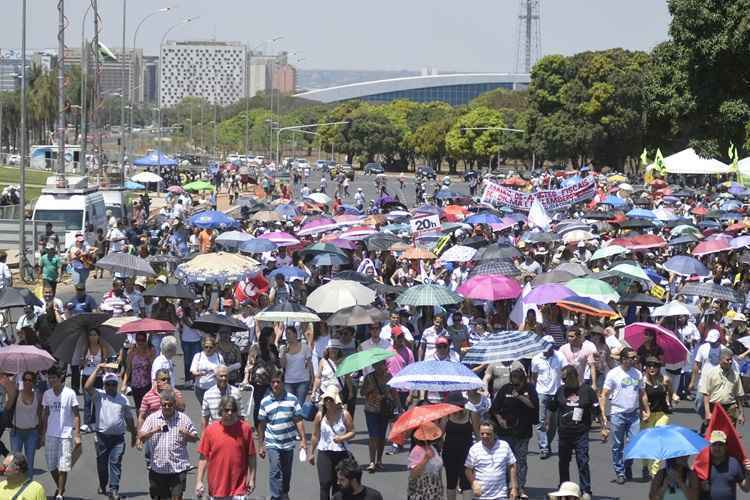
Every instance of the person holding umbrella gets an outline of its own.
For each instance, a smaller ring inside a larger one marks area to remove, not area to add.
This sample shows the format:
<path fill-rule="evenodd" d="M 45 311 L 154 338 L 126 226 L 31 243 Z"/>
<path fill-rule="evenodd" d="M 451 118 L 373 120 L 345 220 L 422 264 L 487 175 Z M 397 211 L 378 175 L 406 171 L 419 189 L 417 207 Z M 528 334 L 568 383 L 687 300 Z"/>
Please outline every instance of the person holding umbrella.
<path fill-rule="evenodd" d="M 669 424 L 669 416 L 672 412 L 671 401 L 671 386 L 669 378 L 661 373 L 661 369 L 662 365 L 660 359 L 650 356 L 645 359 L 643 363 L 645 374 L 645 390 L 649 405 L 650 413 L 650 418 L 641 424 L 641 429 L 667 425 Z M 660 469 L 660 461 L 645 461 L 643 467 L 643 475 L 644 479 L 648 479 L 654 476 Z"/>
<path fill-rule="evenodd" d="M 649 500 L 667 500 L 671 499 L 698 500 L 700 493 L 700 482 L 696 474 L 690 467 L 688 460 L 689 456 L 683 456 L 668 459 L 665 466 L 654 475 L 650 485 Z"/>
<path fill-rule="evenodd" d="M 409 455 L 409 476 L 407 500 L 429 500 L 443 498 L 444 490 L 442 479 L 443 458 L 433 444 L 442 437 L 443 433 L 442 429 L 432 422 L 425 422 L 413 433 L 415 444 Z"/>

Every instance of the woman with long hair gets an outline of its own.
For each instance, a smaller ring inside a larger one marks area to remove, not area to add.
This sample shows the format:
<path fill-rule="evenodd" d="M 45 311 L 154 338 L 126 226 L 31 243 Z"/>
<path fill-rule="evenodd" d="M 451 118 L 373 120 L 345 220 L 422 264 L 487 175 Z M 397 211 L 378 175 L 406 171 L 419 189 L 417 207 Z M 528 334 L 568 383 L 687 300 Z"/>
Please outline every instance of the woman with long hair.
<path fill-rule="evenodd" d="M 343 406 L 338 390 L 333 385 L 323 394 L 321 408 L 316 415 L 313 424 L 312 444 L 311 448 L 312 452 L 308 458 L 308 462 L 312 465 L 316 465 L 315 450 L 317 450 L 317 469 L 320 486 L 320 500 L 327 500 L 338 491 L 336 468 L 337 464 L 351 455 L 348 443 L 355 435 L 351 416 Z"/>
<path fill-rule="evenodd" d="M 341 342 L 337 339 L 331 339 L 323 357 L 319 362 L 318 371 L 315 377 L 313 387 L 311 394 L 316 397 L 324 393 L 332 386 L 337 388 L 340 397 L 344 402 L 348 401 L 349 396 L 352 392 L 352 388 L 351 377 L 348 375 L 344 377 L 336 377 L 336 370 L 338 365 L 344 358 Z"/>
<path fill-rule="evenodd" d="M 148 343 L 148 336 L 144 333 L 139 333 L 135 335 L 136 344 L 129 351 L 127 358 L 126 367 L 122 382 L 122 392 L 126 393 L 128 385 L 131 388 L 136 410 L 139 409 L 142 399 L 151 387 L 151 368 L 154 360 L 157 356 L 155 348 Z"/>
<path fill-rule="evenodd" d="M 295 395 L 301 405 L 306 401 L 310 386 L 311 358 L 311 353 L 307 343 L 302 341 L 299 336 L 297 330 L 294 326 L 290 325 L 286 327 L 286 345 L 282 346 L 280 354 L 280 364 L 284 372 L 285 391 Z"/>
<path fill-rule="evenodd" d="M 112 354 L 112 349 L 105 343 L 101 342 L 101 334 L 98 329 L 94 328 L 87 332 L 86 337 L 86 345 L 79 363 L 81 370 L 81 387 L 83 387 L 87 379 L 96 369 L 99 364 L 106 362 L 107 358 Z M 90 432 L 95 419 L 93 408 L 93 399 L 89 393 L 84 390 L 84 419 L 81 428 L 81 432 Z M 95 384 L 95 388 L 103 388 L 102 377 L 97 377 Z"/>
<path fill-rule="evenodd" d="M 257 419 L 261 401 L 268 391 L 270 387 L 270 377 L 280 366 L 278 349 L 273 343 L 274 335 L 274 331 L 272 327 L 263 327 L 256 343 L 252 345 L 248 357 L 243 385 L 252 385 L 253 389 L 254 409 L 253 415 L 254 423 L 257 429 Z"/>
<path fill-rule="evenodd" d="M 368 472 L 373 473 L 377 470 L 383 470 L 382 462 L 386 433 L 389 421 L 393 417 L 392 413 L 397 411 L 399 400 L 397 393 L 386 384 L 391 378 L 384 360 L 373 365 L 373 371 L 365 377 L 362 384 L 361 393 L 365 400 L 364 410 L 368 432 L 368 445 L 370 462 L 367 468 Z"/>
<path fill-rule="evenodd" d="M 11 411 L 13 416 L 11 422 L 12 429 L 10 435 L 11 451 L 16 452 L 23 452 L 26 457 L 28 464 L 27 476 L 31 479 L 34 473 L 34 459 L 39 441 L 39 431 L 42 413 L 42 393 L 35 389 L 36 373 L 27 370 L 22 376 L 22 385 L 20 390 L 16 389 L 15 384 L 11 383 L 6 386 L 12 390 L 7 394 L 5 411 Z"/>
<path fill-rule="evenodd" d="M 576 366 L 568 365 L 563 368 L 561 376 L 563 384 L 558 390 L 554 399 L 550 401 L 545 425 L 549 425 L 550 418 L 556 418 L 559 440 L 558 464 L 559 482 L 562 483 L 570 480 L 569 466 L 574 451 L 579 473 L 579 483 L 583 492 L 592 495 L 589 462 L 589 432 L 592 420 L 592 410 L 597 400 L 597 395 L 589 385 L 582 385 L 579 380 Z"/>
<path fill-rule="evenodd" d="M 671 400 L 672 393 L 670 379 L 661 373 L 662 364 L 658 358 L 652 356 L 647 358 L 644 363 L 645 383 L 645 391 L 649 404 L 650 414 L 648 420 L 641 422 L 641 430 L 652 427 L 668 425 L 672 410 L 671 405 Z M 655 461 L 645 460 L 643 466 L 643 475 L 644 479 L 649 479 L 654 476 L 659 470 L 661 465 L 659 461 Z"/>
<path fill-rule="evenodd" d="M 443 460 L 435 445 L 444 433 L 435 423 L 428 422 L 421 425 L 413 434 L 415 444 L 409 455 L 409 475 L 407 500 L 427 500 L 442 499 L 444 495 L 444 487 L 442 481 Z"/>

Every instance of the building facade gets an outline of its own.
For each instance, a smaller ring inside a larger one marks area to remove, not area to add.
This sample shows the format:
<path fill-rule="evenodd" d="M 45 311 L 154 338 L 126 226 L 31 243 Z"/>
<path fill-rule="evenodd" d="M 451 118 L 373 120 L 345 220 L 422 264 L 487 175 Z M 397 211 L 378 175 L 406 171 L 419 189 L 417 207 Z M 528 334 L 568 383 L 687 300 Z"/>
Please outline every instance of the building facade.
<path fill-rule="evenodd" d="M 187 97 L 198 97 L 206 100 L 210 103 L 224 106 L 232 104 L 245 97 L 247 90 L 247 48 L 238 42 L 198 41 L 169 41 L 161 47 L 159 75 L 159 102 L 162 107 L 172 107 Z"/>
<path fill-rule="evenodd" d="M 292 66 L 288 64 L 288 55 L 285 51 L 278 54 L 267 54 L 248 52 L 248 97 L 254 97 L 260 93 L 264 93 L 271 89 L 278 91 L 283 94 L 293 94 L 296 88 L 296 69 Z"/>
<path fill-rule="evenodd" d="M 17 49 L 0 49 L 0 92 L 12 92 L 20 90 L 22 70 L 22 52 Z M 54 53 L 47 51 L 27 51 L 27 72 L 33 66 L 39 67 L 44 72 L 50 72 L 57 63 L 57 57 Z"/>
<path fill-rule="evenodd" d="M 114 48 L 110 51 L 117 57 L 116 61 L 106 60 L 100 56 L 99 60 L 100 66 L 99 77 L 100 95 L 105 98 L 113 96 L 125 95 L 131 103 L 142 104 L 144 101 L 144 58 L 142 49 L 128 49 Z M 65 66 L 81 66 L 81 48 L 65 48 Z M 88 54 L 86 61 L 88 70 L 89 82 L 94 77 L 94 54 Z M 125 81 L 126 87 L 123 93 L 123 69 L 121 61 L 125 57 Z"/>

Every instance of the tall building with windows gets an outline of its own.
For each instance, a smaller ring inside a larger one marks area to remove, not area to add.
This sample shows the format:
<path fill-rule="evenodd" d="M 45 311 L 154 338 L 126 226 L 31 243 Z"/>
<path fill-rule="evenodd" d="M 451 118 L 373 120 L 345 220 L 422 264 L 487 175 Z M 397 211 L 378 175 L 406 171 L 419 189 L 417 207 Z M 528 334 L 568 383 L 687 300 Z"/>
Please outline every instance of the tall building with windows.
<path fill-rule="evenodd" d="M 16 49 L 0 49 L 0 92 L 13 92 L 20 89 L 22 69 L 22 54 L 20 50 Z M 57 57 L 54 52 L 46 51 L 27 51 L 27 71 L 34 65 L 40 68 L 45 72 L 51 71 L 57 62 Z"/>
<path fill-rule="evenodd" d="M 246 46 L 238 42 L 202 41 L 169 41 L 161 47 L 158 85 L 161 107 L 170 107 L 176 105 L 186 97 L 201 97 L 212 104 L 227 105 L 232 104 L 245 97 L 247 90 L 247 51 Z"/>
<path fill-rule="evenodd" d="M 248 57 L 248 96 L 253 97 L 260 93 L 264 93 L 271 89 L 277 90 L 284 94 L 292 94 L 296 86 L 296 71 L 294 67 L 288 64 L 288 55 L 285 51 L 278 54 L 266 54 L 249 52 Z"/>
<path fill-rule="evenodd" d="M 100 94 L 105 98 L 117 95 L 125 95 L 131 101 L 141 105 L 144 101 L 144 72 L 144 58 L 142 49 L 126 48 L 123 54 L 122 48 L 112 48 L 111 51 L 117 59 L 116 61 L 108 60 L 100 57 L 100 70 L 99 74 Z M 65 48 L 65 66 L 81 66 L 81 47 Z M 88 55 L 88 68 L 89 82 L 94 77 L 94 58 L 92 53 Z M 125 80 L 126 88 L 122 91 L 123 71 L 121 57 L 125 57 Z"/>

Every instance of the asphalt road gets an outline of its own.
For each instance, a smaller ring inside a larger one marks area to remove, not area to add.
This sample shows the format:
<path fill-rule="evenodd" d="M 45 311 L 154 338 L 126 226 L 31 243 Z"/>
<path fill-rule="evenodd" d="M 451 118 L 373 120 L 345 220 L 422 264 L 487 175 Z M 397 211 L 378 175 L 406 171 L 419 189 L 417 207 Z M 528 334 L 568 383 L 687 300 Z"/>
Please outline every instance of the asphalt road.
<path fill-rule="evenodd" d="M 642 500 L 648 496 L 648 483 L 639 479 L 621 486 L 615 483 L 611 463 L 611 442 L 605 444 L 600 441 L 598 432 L 591 432 L 590 465 L 595 498 L 602 499 Z M 408 479 L 406 453 L 384 457 L 385 471 L 374 474 L 363 474 L 364 483 L 380 491 L 385 499 L 405 499 Z M 69 476 L 67 498 L 93 499 L 102 497 L 97 494 L 96 460 L 94 451 L 93 434 L 83 436 L 84 454 Z M 544 461 L 539 460 L 537 443 L 532 439 L 528 461 L 529 467 L 527 487 L 531 499 L 544 499 L 546 493 L 556 489 L 558 480 L 556 454 Z M 148 498 L 148 485 L 142 452 L 128 447 L 123 462 L 123 476 L 120 492 L 124 498 Z M 309 499 L 318 497 L 318 483 L 315 467 L 295 461 L 293 473 L 291 499 Z M 352 452 L 359 462 L 364 464 L 368 463 L 367 436 L 362 407 L 358 406 L 355 415 L 356 436 L 352 443 Z M 694 428 L 699 426 L 699 419 L 693 412 L 691 402 L 679 403 L 671 422 Z M 258 460 L 257 491 L 249 498 L 265 500 L 268 490 L 268 466 L 266 460 Z M 43 452 L 39 451 L 36 458 L 37 476 L 50 495 L 55 490 L 46 468 Z M 352 195 L 361 185 L 369 198 L 375 194 L 373 178 L 358 175 L 351 191 Z M 200 425 L 200 411 L 196 398 L 191 394 L 186 394 L 187 412 L 196 425 Z M 89 280 L 89 289 L 98 300 L 109 287 L 109 279 Z M 188 478 L 188 487 L 185 498 L 194 498 L 195 475 L 192 471 Z M 413 180 L 408 180 L 405 195 L 409 205 L 413 204 L 414 197 Z M 60 288 L 61 299 L 68 298 L 73 292 L 69 286 Z M 191 461 L 196 465 L 198 457 L 193 444 L 190 448 Z M 182 360 L 177 358 L 178 378 L 182 379 Z M 571 463 L 571 479 L 577 479 L 576 465 Z M 456 190 L 466 192 L 466 188 L 459 183 L 453 183 Z M 640 464 L 633 467 L 636 477 L 640 479 Z M 398 180 L 391 178 L 388 186 L 398 186 Z M 747 423 L 741 430 L 746 436 L 750 429 Z M 328 193 L 333 192 L 329 183 Z M 552 447 L 556 452 L 556 442 Z"/>

